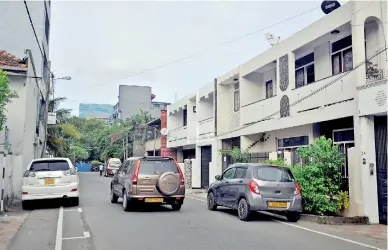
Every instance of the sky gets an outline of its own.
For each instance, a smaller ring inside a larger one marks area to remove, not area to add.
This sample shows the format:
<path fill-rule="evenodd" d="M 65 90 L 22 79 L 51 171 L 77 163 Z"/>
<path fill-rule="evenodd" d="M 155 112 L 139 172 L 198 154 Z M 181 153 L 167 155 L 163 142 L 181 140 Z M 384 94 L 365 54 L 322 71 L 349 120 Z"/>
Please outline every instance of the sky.
<path fill-rule="evenodd" d="M 118 100 L 118 85 L 129 85 L 151 86 L 156 101 L 174 102 L 175 94 L 179 99 L 213 80 L 271 47 L 263 35 L 268 32 L 280 37 L 281 41 L 312 23 L 324 15 L 320 8 L 294 19 L 248 36 L 246 35 L 321 5 L 319 1 L 283 1 L 217 2 L 183 1 L 160 2 L 70 1 L 52 1 L 51 17 L 50 58 L 55 77 L 72 76 L 70 81 L 56 81 L 55 96 L 65 96 L 68 100 L 61 106 L 72 110 L 77 115 L 79 103 L 99 103 L 116 104 Z M 196 56 L 172 64 L 168 63 L 193 54 Z M 246 38 L 224 45 L 227 42 L 244 36 Z M 131 77 L 127 77 L 145 71 L 147 72 Z M 168 65 L 154 69 L 154 68 L 167 63 Z"/>

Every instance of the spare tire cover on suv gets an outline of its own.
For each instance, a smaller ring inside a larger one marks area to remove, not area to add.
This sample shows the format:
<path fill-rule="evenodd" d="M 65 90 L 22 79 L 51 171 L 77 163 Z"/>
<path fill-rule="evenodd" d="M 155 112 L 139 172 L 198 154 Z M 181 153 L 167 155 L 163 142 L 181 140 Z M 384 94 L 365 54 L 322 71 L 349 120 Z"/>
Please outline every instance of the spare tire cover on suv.
<path fill-rule="evenodd" d="M 180 179 L 178 175 L 176 173 L 172 172 L 165 172 L 159 177 L 157 185 L 161 193 L 165 195 L 172 195 L 176 193 L 179 189 L 180 185 Z"/>

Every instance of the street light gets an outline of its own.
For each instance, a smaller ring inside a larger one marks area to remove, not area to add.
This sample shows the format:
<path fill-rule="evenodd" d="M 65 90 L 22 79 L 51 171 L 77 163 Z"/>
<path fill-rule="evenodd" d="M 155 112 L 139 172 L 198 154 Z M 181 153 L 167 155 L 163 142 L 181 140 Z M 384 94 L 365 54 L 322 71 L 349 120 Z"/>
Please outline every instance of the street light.
<path fill-rule="evenodd" d="M 55 82 L 55 80 L 69 80 L 73 79 L 69 76 L 63 76 L 65 77 L 56 78 L 52 78 L 52 89 L 53 87 L 52 91 L 53 101 L 55 100 L 54 94 L 55 90 L 54 84 Z M 53 108 L 52 112 L 54 113 L 55 111 L 55 106 L 53 102 Z"/>

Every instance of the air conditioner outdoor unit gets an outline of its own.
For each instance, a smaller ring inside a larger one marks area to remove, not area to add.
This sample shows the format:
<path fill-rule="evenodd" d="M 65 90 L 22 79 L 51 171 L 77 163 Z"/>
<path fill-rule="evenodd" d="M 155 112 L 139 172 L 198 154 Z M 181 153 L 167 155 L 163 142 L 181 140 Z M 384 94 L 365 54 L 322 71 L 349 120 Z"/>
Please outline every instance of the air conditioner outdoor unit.
<path fill-rule="evenodd" d="M 35 139 L 34 144 L 38 146 L 41 146 L 43 144 L 41 139 L 39 137 L 35 137 Z"/>

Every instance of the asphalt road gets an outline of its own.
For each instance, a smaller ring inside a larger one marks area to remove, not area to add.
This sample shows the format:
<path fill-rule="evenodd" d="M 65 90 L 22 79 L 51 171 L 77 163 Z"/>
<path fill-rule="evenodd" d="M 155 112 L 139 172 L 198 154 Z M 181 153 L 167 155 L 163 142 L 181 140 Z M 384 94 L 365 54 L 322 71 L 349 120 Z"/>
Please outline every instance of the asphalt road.
<path fill-rule="evenodd" d="M 181 211 L 173 212 L 169 206 L 153 207 L 134 212 L 123 212 L 120 199 L 118 204 L 111 204 L 109 200 L 109 186 L 111 178 L 99 177 L 98 173 L 80 173 L 81 183 L 81 196 L 80 207 L 58 207 L 64 204 L 55 205 L 47 204 L 42 208 L 32 211 L 14 239 L 11 246 L 10 250 L 76 250 L 80 249 L 101 250 L 135 249 L 140 250 L 196 250 L 201 249 L 210 250 L 261 249 L 268 250 L 272 249 L 325 250 L 329 249 L 354 250 L 365 250 L 371 248 L 344 240 L 341 236 L 331 237 L 322 232 L 315 231 L 315 229 L 297 228 L 304 224 L 297 223 L 291 225 L 283 221 L 275 221 L 273 217 L 267 215 L 257 214 L 251 222 L 241 222 L 232 210 L 222 209 L 218 211 L 208 211 L 205 202 L 191 198 L 186 199 Z"/>

